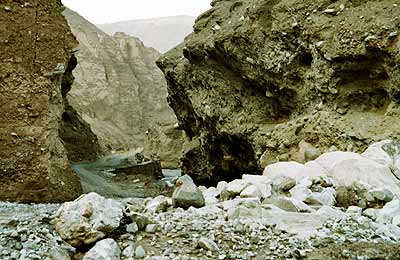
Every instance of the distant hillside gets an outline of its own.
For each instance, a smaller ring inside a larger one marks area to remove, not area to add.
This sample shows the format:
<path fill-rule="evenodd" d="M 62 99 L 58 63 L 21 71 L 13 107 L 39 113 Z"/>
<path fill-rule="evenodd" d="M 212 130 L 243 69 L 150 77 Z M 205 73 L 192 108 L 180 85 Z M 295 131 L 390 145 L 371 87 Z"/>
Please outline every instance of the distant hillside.
<path fill-rule="evenodd" d="M 154 48 L 163 53 L 174 47 L 182 42 L 186 36 L 192 32 L 192 27 L 194 23 L 195 17 L 187 16 L 173 16 L 171 17 L 165 17 L 148 19 L 125 21 L 109 24 L 98 25 L 99 28 L 111 35 L 117 32 L 123 32 L 132 36 L 138 37 L 146 46 Z"/>
<path fill-rule="evenodd" d="M 75 79 L 74 84 L 68 96 L 68 100 L 91 126 L 103 146 L 113 149 L 127 149 L 145 146 L 146 152 L 160 155 L 164 166 L 168 163 L 167 167 L 177 167 L 183 138 L 183 132 L 175 129 L 176 118 L 172 110 L 167 103 L 167 85 L 163 75 L 154 62 L 161 54 L 153 48 L 145 47 L 139 39 L 123 33 L 117 33 L 111 36 L 104 32 L 72 10 L 66 9 L 63 13 L 79 43 L 79 50 L 75 54 L 79 62 L 74 72 Z"/>

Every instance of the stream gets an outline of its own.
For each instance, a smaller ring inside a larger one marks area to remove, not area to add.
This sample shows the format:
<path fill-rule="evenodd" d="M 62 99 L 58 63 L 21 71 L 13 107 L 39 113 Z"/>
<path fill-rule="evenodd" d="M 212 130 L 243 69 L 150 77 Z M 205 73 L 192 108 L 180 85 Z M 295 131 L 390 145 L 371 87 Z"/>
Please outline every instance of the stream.
<path fill-rule="evenodd" d="M 149 174 L 145 172 L 138 172 L 133 173 L 128 171 L 124 171 L 125 167 L 132 167 L 132 160 L 137 154 L 133 152 L 128 153 L 114 154 L 99 158 L 98 160 L 91 162 L 86 162 L 72 163 L 72 168 L 80 177 L 82 186 L 84 193 L 95 192 L 104 196 L 114 198 L 141 197 L 139 198 L 150 197 L 154 197 L 160 195 L 170 195 L 172 192 L 172 183 L 177 177 L 181 176 L 181 170 L 177 169 L 162 169 L 162 176 L 155 176 L 155 174 Z"/>

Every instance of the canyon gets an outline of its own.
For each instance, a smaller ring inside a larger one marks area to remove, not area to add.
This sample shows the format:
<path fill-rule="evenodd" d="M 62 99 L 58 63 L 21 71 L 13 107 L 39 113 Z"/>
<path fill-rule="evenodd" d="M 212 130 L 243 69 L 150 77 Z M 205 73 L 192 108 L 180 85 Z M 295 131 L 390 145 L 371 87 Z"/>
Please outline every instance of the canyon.
<path fill-rule="evenodd" d="M 396 0 L 367 1 L 291 0 L 213 0 L 211 9 L 197 18 L 192 32 L 185 41 L 163 55 L 123 31 L 108 35 L 76 13 L 64 7 L 60 0 L 0 1 L 0 199 L 0 259 L 115 260 L 282 259 L 400 259 L 400 147 L 398 122 L 400 110 L 400 41 L 398 36 L 400 25 L 400 11 Z"/>
<path fill-rule="evenodd" d="M 139 39 L 120 32 L 110 36 L 70 9 L 66 9 L 63 13 L 79 43 L 76 53 L 78 64 L 73 73 L 75 78 L 72 88 L 68 95 L 68 99 L 72 105 L 91 127 L 105 150 L 127 150 L 139 147 L 145 147 L 145 153 L 149 155 L 158 154 L 165 168 L 177 168 L 179 164 L 179 159 L 185 139 L 184 133 L 176 127 L 177 121 L 173 112 L 166 102 L 167 92 L 166 82 L 161 72 L 155 64 L 156 59 L 160 56 L 159 52 L 152 48 L 146 47 Z"/>

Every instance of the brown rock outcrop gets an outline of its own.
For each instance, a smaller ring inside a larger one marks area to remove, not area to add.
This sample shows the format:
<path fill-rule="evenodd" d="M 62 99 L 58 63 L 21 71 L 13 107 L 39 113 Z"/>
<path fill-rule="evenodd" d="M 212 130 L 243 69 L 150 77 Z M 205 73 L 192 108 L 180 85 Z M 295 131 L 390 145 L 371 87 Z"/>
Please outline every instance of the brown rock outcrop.
<path fill-rule="evenodd" d="M 68 99 L 72 105 L 85 120 L 89 122 L 104 147 L 116 150 L 127 150 L 138 147 L 145 147 L 145 152 L 149 154 L 155 153 L 159 155 L 164 167 L 177 168 L 185 139 L 184 132 L 175 128 L 177 120 L 172 110 L 168 105 L 166 100 L 167 94 L 167 86 L 164 76 L 155 63 L 156 59 L 160 56 L 159 52 L 152 48 L 145 47 L 139 39 L 129 36 L 124 33 L 117 33 L 111 37 L 73 11 L 66 9 L 63 13 L 68 21 L 74 34 L 80 43 L 79 49 L 76 53 L 78 64 L 74 74 L 75 78 L 74 85 L 68 95 Z"/>
<path fill-rule="evenodd" d="M 183 170 L 198 181 L 214 182 L 220 179 L 234 179 L 245 173 L 257 174 L 266 164 L 279 160 L 295 159 L 300 141 L 309 142 L 321 152 L 337 149 L 351 151 L 361 151 L 372 142 L 388 138 L 396 139 L 400 137 L 398 122 L 400 114 L 400 71 L 398 65 L 400 61 L 400 42 L 399 38 L 400 12 L 396 0 L 368 1 L 290 0 L 265 0 L 235 1 L 213 0 L 211 9 L 197 18 L 194 33 L 186 38 L 184 44 L 164 55 L 158 62 L 168 81 L 169 101 L 181 125 L 191 139 L 191 147 L 184 156 Z"/>
<path fill-rule="evenodd" d="M 74 199 L 80 194 L 81 190 L 79 179 L 72 171 L 68 163 L 67 153 L 59 134 L 62 129 L 62 116 L 65 111 L 65 105 L 63 101 L 63 95 L 67 93 L 70 87 L 68 83 L 71 79 L 70 71 L 67 66 L 73 57 L 72 50 L 77 44 L 62 14 L 63 7 L 60 0 L 35 0 L 27 2 L 6 0 L 0 2 L 0 142 L 0 178 L 2 182 L 0 186 L 0 200 L 6 200 L 24 202 L 56 202 Z"/>

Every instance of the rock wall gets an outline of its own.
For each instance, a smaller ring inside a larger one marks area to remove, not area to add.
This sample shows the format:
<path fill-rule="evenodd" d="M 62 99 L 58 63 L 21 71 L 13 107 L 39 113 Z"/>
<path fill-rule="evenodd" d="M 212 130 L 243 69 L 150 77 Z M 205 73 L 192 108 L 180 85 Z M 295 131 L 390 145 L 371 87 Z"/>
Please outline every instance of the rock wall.
<path fill-rule="evenodd" d="M 63 7 L 60 0 L 34 0 L 29 2 L 13 1 L 0 1 L 0 148 L 0 178 L 3 182 L 0 186 L 0 200 L 7 200 L 25 202 L 55 202 L 73 199 L 79 195 L 81 191 L 79 179 L 72 171 L 68 163 L 67 152 L 58 133 L 62 130 L 62 116 L 66 109 L 63 97 L 70 90 L 71 72 L 68 65 L 74 60 L 72 50 L 77 44 L 62 14 Z"/>
<path fill-rule="evenodd" d="M 211 9 L 197 18 L 193 34 L 187 37 L 182 45 L 164 55 L 158 62 L 168 81 L 169 102 L 182 126 L 191 140 L 191 148 L 186 151 L 183 162 L 183 171 L 191 175 L 199 182 L 214 182 L 220 179 L 234 179 L 245 173 L 259 173 L 265 165 L 280 160 L 298 159 L 299 143 L 307 142 L 322 152 L 336 149 L 360 152 L 371 142 L 389 138 L 398 139 L 400 131 L 398 127 L 400 98 L 399 39 L 400 11 L 396 0 L 369 1 L 291 0 L 263 0 L 235 1 L 213 0 Z"/>
<path fill-rule="evenodd" d="M 127 150 L 131 148 L 145 146 L 148 153 L 156 153 L 160 155 L 165 167 L 177 167 L 185 137 L 183 131 L 174 128 L 177 120 L 172 110 L 166 102 L 167 92 L 166 82 L 161 71 L 157 68 L 155 61 L 160 55 L 155 49 L 145 47 L 140 40 L 122 33 L 117 33 L 111 37 L 73 11 L 66 8 L 64 14 L 80 44 L 79 49 L 76 53 L 78 64 L 74 72 L 75 80 L 74 85 L 68 95 L 68 99 L 72 105 L 85 120 L 89 123 L 105 148 L 117 150 Z M 177 144 L 174 146 L 167 145 L 173 141 Z M 170 140 L 168 135 L 175 139 Z"/>
<path fill-rule="evenodd" d="M 73 162 L 86 161 L 93 161 L 100 155 L 106 152 L 99 144 L 97 136 L 93 133 L 89 124 L 85 122 L 72 106 L 69 103 L 67 96 L 72 86 L 74 79 L 72 72 L 76 68 L 77 62 L 75 55 L 73 55 L 69 62 L 61 83 L 62 88 L 61 91 L 63 100 L 64 110 L 61 119 L 61 124 L 59 130 L 59 134 L 64 143 L 64 145 L 67 151 L 68 159 Z"/>

